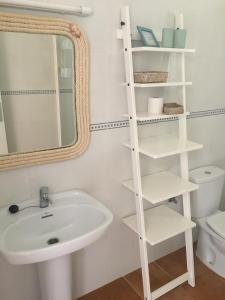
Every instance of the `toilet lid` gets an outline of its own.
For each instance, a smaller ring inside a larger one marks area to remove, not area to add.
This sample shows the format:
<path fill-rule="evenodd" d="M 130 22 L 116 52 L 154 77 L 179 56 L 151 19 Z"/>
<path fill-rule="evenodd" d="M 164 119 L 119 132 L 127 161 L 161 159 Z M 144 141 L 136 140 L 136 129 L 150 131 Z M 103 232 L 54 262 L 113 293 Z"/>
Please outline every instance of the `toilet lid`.
<path fill-rule="evenodd" d="M 225 239 L 225 212 L 221 212 L 221 213 L 216 214 L 207 218 L 207 223 L 211 228 L 213 230 L 219 235 L 223 238 Z"/>

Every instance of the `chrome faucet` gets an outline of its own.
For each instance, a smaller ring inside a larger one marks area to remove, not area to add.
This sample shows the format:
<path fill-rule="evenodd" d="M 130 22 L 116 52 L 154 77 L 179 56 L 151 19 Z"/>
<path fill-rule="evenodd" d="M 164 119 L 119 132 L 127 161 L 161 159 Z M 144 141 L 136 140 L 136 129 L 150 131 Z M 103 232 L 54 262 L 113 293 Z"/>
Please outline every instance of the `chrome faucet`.
<path fill-rule="evenodd" d="M 48 187 L 44 186 L 40 188 L 40 206 L 41 208 L 45 208 L 49 206 L 50 200 L 49 198 Z"/>

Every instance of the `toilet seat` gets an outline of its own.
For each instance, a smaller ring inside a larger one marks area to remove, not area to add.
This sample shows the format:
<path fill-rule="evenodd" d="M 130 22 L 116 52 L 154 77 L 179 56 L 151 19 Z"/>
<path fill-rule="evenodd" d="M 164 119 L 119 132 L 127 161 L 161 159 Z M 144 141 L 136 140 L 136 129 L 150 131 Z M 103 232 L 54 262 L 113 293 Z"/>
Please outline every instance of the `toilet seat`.
<path fill-rule="evenodd" d="M 224 239 L 225 239 L 225 212 L 220 212 L 220 213 L 213 215 L 207 218 L 207 223 L 210 228 L 216 233 Z"/>

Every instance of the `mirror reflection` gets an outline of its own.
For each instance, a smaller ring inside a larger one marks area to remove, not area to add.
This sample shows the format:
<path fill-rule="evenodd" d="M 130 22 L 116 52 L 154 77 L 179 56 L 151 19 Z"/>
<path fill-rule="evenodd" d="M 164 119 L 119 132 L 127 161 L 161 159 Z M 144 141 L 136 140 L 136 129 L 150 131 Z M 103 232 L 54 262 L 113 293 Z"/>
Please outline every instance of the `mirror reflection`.
<path fill-rule="evenodd" d="M 77 138 L 75 112 L 74 67 L 74 51 L 73 42 L 65 36 L 8 32 L 0 32 L 0 139 L 0 155 L 4 155 L 37 151 L 65 147 L 69 146 L 75 143 Z"/>

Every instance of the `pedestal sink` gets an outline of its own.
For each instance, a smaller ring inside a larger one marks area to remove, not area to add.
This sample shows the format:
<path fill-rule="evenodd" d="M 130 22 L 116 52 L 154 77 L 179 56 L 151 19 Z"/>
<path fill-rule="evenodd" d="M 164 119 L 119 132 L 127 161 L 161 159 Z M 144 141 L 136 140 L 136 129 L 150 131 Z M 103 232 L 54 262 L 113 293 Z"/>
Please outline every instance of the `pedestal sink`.
<path fill-rule="evenodd" d="M 25 201 L 20 204 L 20 210 L 15 214 L 9 214 L 8 207 L 0 209 L 0 252 L 9 263 L 19 265 L 37 263 L 41 290 L 42 300 L 72 300 L 71 283 L 71 266 L 70 257 L 71 253 L 80 249 L 92 243 L 101 237 L 111 223 L 113 218 L 111 212 L 95 199 L 84 192 L 74 190 L 50 195 L 51 203 L 48 208 L 39 208 L 39 199 Z M 34 207 L 27 208 L 29 205 Z"/>

